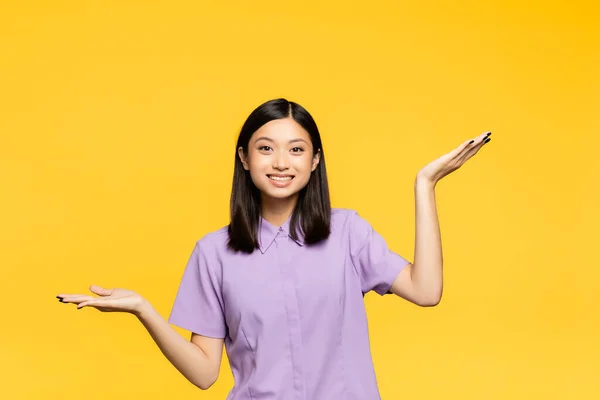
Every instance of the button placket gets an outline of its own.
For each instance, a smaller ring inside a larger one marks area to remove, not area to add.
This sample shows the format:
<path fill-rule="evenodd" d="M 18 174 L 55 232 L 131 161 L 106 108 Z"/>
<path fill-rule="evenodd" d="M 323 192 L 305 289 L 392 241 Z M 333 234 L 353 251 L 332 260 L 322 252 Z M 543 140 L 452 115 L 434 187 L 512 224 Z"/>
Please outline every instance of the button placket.
<path fill-rule="evenodd" d="M 287 234 L 280 229 L 277 233 L 275 243 L 278 262 L 283 279 L 284 296 L 286 305 L 288 325 L 290 336 L 290 342 L 292 357 L 292 363 L 294 387 L 298 399 L 304 400 L 306 395 L 306 389 L 304 379 L 304 368 L 302 354 L 302 343 L 298 302 L 294 279 L 293 269 L 291 269 L 292 257 L 290 247 L 292 240 Z"/>

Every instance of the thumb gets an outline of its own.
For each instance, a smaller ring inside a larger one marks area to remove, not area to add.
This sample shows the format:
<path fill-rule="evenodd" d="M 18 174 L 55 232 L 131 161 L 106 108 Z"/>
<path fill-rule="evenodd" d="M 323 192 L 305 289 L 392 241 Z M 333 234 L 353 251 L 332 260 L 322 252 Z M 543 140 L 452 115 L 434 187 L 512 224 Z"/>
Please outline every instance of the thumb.
<path fill-rule="evenodd" d="M 91 287 L 90 285 L 90 290 L 94 293 L 101 296 L 108 296 L 112 293 L 112 289 L 106 289 L 96 285 L 92 285 Z"/>

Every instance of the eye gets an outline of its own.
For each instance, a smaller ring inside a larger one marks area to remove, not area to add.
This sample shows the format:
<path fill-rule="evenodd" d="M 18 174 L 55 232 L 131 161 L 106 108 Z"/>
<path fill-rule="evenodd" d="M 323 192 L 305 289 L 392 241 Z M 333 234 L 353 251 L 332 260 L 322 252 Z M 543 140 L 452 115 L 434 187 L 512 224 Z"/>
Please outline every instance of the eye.
<path fill-rule="evenodd" d="M 303 152 L 304 150 L 302 148 L 298 147 L 294 147 L 292 150 L 292 152 L 299 153 L 299 152 Z"/>
<path fill-rule="evenodd" d="M 264 145 L 262 146 L 260 146 L 259 149 L 261 151 L 269 151 L 271 149 L 270 146 Z"/>

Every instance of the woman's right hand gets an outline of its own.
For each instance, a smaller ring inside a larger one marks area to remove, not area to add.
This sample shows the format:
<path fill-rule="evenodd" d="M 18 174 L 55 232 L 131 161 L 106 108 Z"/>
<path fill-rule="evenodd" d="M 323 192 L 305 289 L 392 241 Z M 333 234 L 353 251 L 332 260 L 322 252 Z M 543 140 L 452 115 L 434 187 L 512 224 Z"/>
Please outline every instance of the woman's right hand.
<path fill-rule="evenodd" d="M 71 303 L 76 304 L 78 309 L 88 306 L 93 307 L 103 312 L 128 312 L 139 316 L 146 302 L 144 298 L 134 291 L 118 288 L 110 289 L 106 289 L 96 285 L 92 285 L 89 289 L 100 297 L 96 297 L 82 294 L 60 294 L 56 296 L 61 303 Z"/>

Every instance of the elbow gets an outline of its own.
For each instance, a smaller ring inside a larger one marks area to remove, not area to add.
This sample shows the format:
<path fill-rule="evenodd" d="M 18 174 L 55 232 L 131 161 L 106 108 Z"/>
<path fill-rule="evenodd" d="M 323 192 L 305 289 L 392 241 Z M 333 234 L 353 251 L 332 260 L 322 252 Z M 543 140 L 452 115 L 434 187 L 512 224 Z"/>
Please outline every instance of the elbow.
<path fill-rule="evenodd" d="M 441 291 L 437 293 L 435 293 L 429 294 L 425 296 L 422 296 L 416 304 L 422 307 L 434 307 L 438 305 L 441 301 L 442 295 Z"/>
<path fill-rule="evenodd" d="M 208 390 L 214 384 L 216 380 L 209 380 L 211 381 L 195 382 L 194 381 L 194 385 L 200 389 L 203 390 Z"/>
<path fill-rule="evenodd" d="M 202 390 L 207 390 L 211 387 L 214 382 L 213 383 L 205 384 L 196 384 L 197 387 Z"/>
<path fill-rule="evenodd" d="M 440 299 L 430 300 L 425 300 L 418 303 L 419 306 L 424 307 L 434 307 L 438 305 L 440 303 L 441 299 L 440 297 Z"/>
<path fill-rule="evenodd" d="M 205 377 L 204 379 L 198 379 L 191 381 L 195 386 L 202 390 L 208 390 L 216 381 L 218 377 L 218 371 L 217 374 L 213 374 L 213 375 L 209 377 Z"/>

